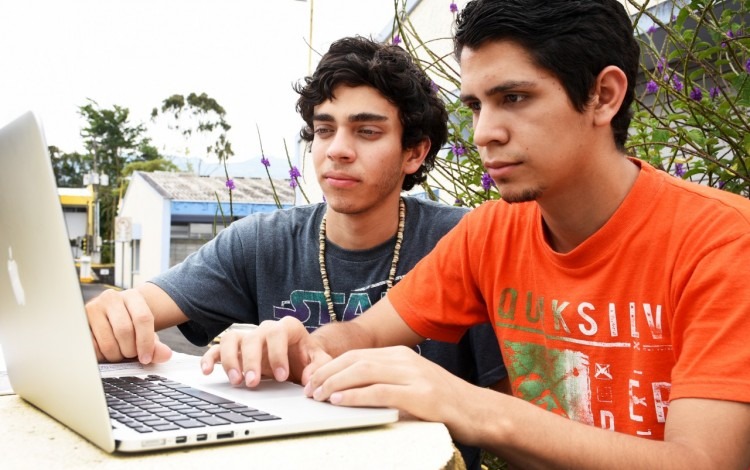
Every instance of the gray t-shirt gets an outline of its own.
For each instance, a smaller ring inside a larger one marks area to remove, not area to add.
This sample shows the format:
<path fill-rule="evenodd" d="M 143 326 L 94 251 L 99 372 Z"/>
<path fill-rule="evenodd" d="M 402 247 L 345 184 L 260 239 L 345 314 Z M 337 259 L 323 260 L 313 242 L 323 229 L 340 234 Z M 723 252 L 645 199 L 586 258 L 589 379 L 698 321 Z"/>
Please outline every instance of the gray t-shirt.
<path fill-rule="evenodd" d="M 325 204 L 315 204 L 247 216 L 235 222 L 183 262 L 151 280 L 170 295 L 190 320 L 179 328 L 193 344 L 205 345 L 233 323 L 257 324 L 265 320 L 294 316 L 311 331 L 329 322 L 318 259 L 320 223 L 325 212 Z M 337 320 L 351 320 L 384 296 L 395 243 L 394 238 L 372 249 L 353 251 L 343 249 L 330 242 L 326 242 L 326 264 Z M 487 386 L 505 377 L 496 337 L 489 324 L 470 331 L 458 345 L 427 340 L 419 346 L 420 353 L 455 374 L 480 386 Z M 406 213 L 403 243 L 397 268 L 396 282 L 433 248 L 437 241 L 458 222 L 466 210 L 406 196 Z"/>
<path fill-rule="evenodd" d="M 329 322 L 318 259 L 320 224 L 326 209 L 325 204 L 314 204 L 248 216 L 235 222 L 183 262 L 152 280 L 173 299 L 190 320 L 179 327 L 187 339 L 198 345 L 205 345 L 233 323 L 255 324 L 288 316 L 295 316 L 311 331 Z M 384 296 L 395 244 L 395 237 L 372 249 L 353 251 L 344 249 L 330 242 L 326 242 L 326 264 L 336 316 L 339 321 L 352 320 Z M 479 386 L 490 386 L 506 376 L 495 333 L 489 324 L 472 327 L 458 344 L 427 340 L 416 347 L 420 354 L 461 378 Z M 406 212 L 403 242 L 397 267 L 396 283 L 466 214 L 466 210 L 406 196 Z M 460 447 L 469 468 L 478 468 L 479 450 Z"/>

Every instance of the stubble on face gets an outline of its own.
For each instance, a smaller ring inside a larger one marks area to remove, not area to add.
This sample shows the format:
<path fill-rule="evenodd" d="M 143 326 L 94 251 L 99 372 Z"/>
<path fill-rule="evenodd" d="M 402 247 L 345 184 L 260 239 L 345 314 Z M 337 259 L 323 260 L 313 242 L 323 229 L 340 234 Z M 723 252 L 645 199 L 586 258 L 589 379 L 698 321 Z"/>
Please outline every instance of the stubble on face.
<path fill-rule="evenodd" d="M 500 191 L 501 197 L 505 202 L 510 203 L 518 203 L 529 202 L 537 200 L 542 194 L 542 190 L 539 188 L 525 188 L 520 191 L 516 192 L 509 191 L 507 192 Z M 497 187 L 502 187 L 499 183 Z"/>
<path fill-rule="evenodd" d="M 374 178 L 369 182 L 370 188 L 366 194 L 361 194 L 361 190 L 356 192 L 352 192 L 328 187 L 326 191 L 326 200 L 330 208 L 336 212 L 349 215 L 355 215 L 367 212 L 371 209 L 373 205 L 377 205 L 378 201 L 382 201 L 395 191 L 400 192 L 404 178 L 401 165 L 394 164 L 389 167 L 380 168 L 382 171 L 376 175 L 364 175 L 365 178 Z"/>

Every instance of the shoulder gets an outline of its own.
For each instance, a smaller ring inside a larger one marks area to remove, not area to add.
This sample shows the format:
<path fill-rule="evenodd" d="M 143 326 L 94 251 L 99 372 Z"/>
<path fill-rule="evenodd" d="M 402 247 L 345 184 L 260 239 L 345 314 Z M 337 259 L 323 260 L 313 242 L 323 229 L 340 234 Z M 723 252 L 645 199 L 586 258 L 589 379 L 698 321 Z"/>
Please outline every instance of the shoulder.
<path fill-rule="evenodd" d="M 321 203 L 296 206 L 289 208 L 279 209 L 267 212 L 263 212 L 251 214 L 233 223 L 232 226 L 237 226 L 238 229 L 244 229 L 250 227 L 255 227 L 260 225 L 265 227 L 284 226 L 296 226 L 305 224 L 323 215 L 325 205 Z"/>
<path fill-rule="evenodd" d="M 452 206 L 427 199 L 412 197 L 405 197 L 404 199 L 406 204 L 407 216 L 425 223 L 436 223 L 441 224 L 454 225 L 469 212 L 468 208 Z"/>
<path fill-rule="evenodd" d="M 712 225 L 718 225 L 724 233 L 729 227 L 734 227 L 746 233 L 750 228 L 750 200 L 733 193 L 694 182 L 686 181 L 654 168 L 646 163 L 641 163 L 643 177 L 655 180 L 659 189 L 656 193 L 658 197 L 660 210 L 667 211 L 685 221 L 697 221 L 703 230 Z"/>

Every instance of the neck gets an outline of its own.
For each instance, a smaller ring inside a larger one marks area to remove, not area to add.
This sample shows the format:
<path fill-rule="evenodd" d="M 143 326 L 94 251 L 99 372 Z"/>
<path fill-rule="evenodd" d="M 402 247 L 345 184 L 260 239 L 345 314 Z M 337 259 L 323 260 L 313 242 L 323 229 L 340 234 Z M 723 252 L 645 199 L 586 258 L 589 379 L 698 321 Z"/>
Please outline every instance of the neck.
<path fill-rule="evenodd" d="M 327 209 L 326 218 L 327 222 L 326 235 L 328 240 L 345 249 L 356 250 L 367 249 L 382 244 L 396 235 L 398 228 L 400 194 L 392 200 L 366 212 L 356 214 L 336 212 L 330 205 Z"/>
<path fill-rule="evenodd" d="M 563 195 L 546 195 L 538 201 L 541 209 L 545 230 L 545 236 L 552 249 L 560 253 L 566 253 L 574 249 L 601 228 L 612 216 L 631 190 L 639 174 L 638 166 L 620 154 L 615 161 L 610 160 L 607 165 L 584 169 L 580 179 L 572 189 Z"/>

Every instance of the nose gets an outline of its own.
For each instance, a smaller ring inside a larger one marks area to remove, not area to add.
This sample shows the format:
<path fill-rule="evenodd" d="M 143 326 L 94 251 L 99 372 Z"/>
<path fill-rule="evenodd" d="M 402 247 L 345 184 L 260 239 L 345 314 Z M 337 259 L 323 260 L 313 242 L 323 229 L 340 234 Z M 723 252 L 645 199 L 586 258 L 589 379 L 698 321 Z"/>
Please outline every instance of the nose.
<path fill-rule="evenodd" d="M 507 143 L 509 138 L 509 133 L 500 112 L 493 112 L 486 107 L 473 117 L 474 141 L 475 145 L 482 147 L 486 147 L 492 145 L 503 145 Z"/>
<path fill-rule="evenodd" d="M 347 161 L 352 160 L 356 157 L 356 153 L 354 149 L 354 143 L 352 137 L 343 129 L 339 129 L 331 139 L 328 147 L 326 151 L 326 157 L 333 160 L 345 160 Z"/>

